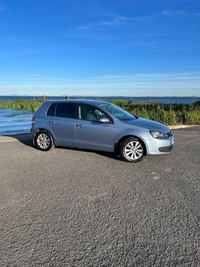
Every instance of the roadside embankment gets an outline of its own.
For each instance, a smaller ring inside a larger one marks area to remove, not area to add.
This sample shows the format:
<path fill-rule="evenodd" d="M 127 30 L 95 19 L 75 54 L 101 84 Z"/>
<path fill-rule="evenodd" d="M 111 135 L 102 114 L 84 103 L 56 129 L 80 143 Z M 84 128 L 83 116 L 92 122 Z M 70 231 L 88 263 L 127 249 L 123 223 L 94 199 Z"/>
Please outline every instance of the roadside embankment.
<path fill-rule="evenodd" d="M 200 125 L 170 125 L 172 126 L 168 126 L 171 130 L 176 129 L 186 128 L 198 126 Z"/>
<path fill-rule="evenodd" d="M 0 136 L 0 143 L 11 142 L 18 141 L 31 140 L 30 134 L 28 133 L 26 134 L 19 134 L 7 136 Z"/>

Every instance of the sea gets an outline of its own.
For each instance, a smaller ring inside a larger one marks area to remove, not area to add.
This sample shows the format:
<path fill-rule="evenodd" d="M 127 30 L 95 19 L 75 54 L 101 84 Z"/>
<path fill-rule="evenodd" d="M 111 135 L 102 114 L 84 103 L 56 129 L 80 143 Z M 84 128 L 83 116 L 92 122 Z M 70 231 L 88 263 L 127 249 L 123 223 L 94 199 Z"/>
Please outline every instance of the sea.
<path fill-rule="evenodd" d="M 0 136 L 8 135 L 21 134 L 30 133 L 32 113 L 23 110 L 6 108 L 0 108 Z M 149 97 L 151 96 L 143 97 L 136 97 L 132 96 L 128 97 L 120 96 L 99 96 L 101 97 L 93 96 L 72 96 L 71 99 L 76 99 L 80 98 L 85 99 L 99 99 L 107 101 L 115 99 L 120 100 L 132 100 L 135 102 L 156 102 L 170 104 L 191 104 L 197 102 L 195 101 L 200 101 L 200 97 L 193 96 L 189 97 Z M 3 95 L 5 96 L 0 96 L 0 102 L 7 101 L 13 101 L 17 99 L 32 100 L 32 96 L 7 96 Z M 46 96 L 46 100 L 65 100 L 65 96 Z M 35 96 L 34 99 L 37 100 L 42 99 L 42 96 Z"/>

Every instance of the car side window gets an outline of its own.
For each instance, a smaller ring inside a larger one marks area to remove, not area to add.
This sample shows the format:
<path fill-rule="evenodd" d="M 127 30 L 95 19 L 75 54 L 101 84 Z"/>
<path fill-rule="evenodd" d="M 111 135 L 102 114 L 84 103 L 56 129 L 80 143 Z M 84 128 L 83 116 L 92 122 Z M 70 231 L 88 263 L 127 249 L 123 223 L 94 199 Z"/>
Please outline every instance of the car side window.
<path fill-rule="evenodd" d="M 55 116 L 58 117 L 70 118 L 75 119 L 75 104 L 73 103 L 57 103 L 56 108 Z"/>
<path fill-rule="evenodd" d="M 79 119 L 81 119 L 91 121 L 99 121 L 101 118 L 106 117 L 108 118 L 108 116 L 102 111 L 96 107 L 90 105 L 84 104 L 80 104 L 79 107 Z"/>
<path fill-rule="evenodd" d="M 55 109 L 56 105 L 54 102 L 53 105 L 52 103 L 48 109 L 47 114 L 47 116 L 55 116 Z"/>

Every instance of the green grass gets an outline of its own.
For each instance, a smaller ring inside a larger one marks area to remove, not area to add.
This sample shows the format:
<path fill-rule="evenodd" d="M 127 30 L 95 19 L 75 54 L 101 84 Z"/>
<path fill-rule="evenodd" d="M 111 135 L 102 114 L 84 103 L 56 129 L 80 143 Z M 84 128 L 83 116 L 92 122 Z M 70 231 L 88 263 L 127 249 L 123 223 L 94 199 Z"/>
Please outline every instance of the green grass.
<path fill-rule="evenodd" d="M 26 110 L 33 113 L 41 106 L 42 102 L 43 101 L 36 100 L 38 101 L 27 101 L 20 99 L 16 99 L 16 100 L 9 102 L 0 102 L 0 108 L 8 108 L 17 109 Z"/>
<path fill-rule="evenodd" d="M 177 125 L 182 124 L 191 125 L 193 124 L 200 125 L 200 101 L 196 102 L 193 104 L 164 104 L 155 102 L 139 103 L 132 100 L 128 101 L 124 100 L 112 100 L 108 101 L 115 104 L 121 107 L 129 112 L 134 115 L 145 118 L 153 120 L 158 121 L 167 125 Z M 8 108 L 26 110 L 33 113 L 39 108 L 42 103 L 42 100 L 32 101 L 26 101 L 21 99 L 17 99 L 11 102 L 0 102 L 0 108 Z"/>
<path fill-rule="evenodd" d="M 196 102 L 193 104 L 166 104 L 150 102 L 140 103 L 132 101 L 118 100 L 113 100 L 109 102 L 111 102 L 123 108 L 132 114 L 145 118 L 153 120 L 158 121 L 167 125 L 175 125 L 184 124 L 188 125 L 195 124 L 200 125 L 200 101 Z"/>

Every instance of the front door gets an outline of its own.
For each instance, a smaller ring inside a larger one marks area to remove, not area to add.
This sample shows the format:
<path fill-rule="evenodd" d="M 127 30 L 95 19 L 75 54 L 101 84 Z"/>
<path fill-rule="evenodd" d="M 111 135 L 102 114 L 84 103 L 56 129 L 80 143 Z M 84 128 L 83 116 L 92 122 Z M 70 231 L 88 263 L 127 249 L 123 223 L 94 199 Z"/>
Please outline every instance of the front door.
<path fill-rule="evenodd" d="M 88 105 L 84 104 L 80 104 L 79 107 L 79 120 L 77 120 L 75 124 L 76 132 L 76 146 L 80 148 L 103 151 L 114 151 L 114 145 L 113 141 L 114 133 L 114 125 L 112 121 L 105 112 L 93 106 Z M 106 117 L 110 119 L 110 123 L 106 123 L 100 122 L 100 119 Z"/>

